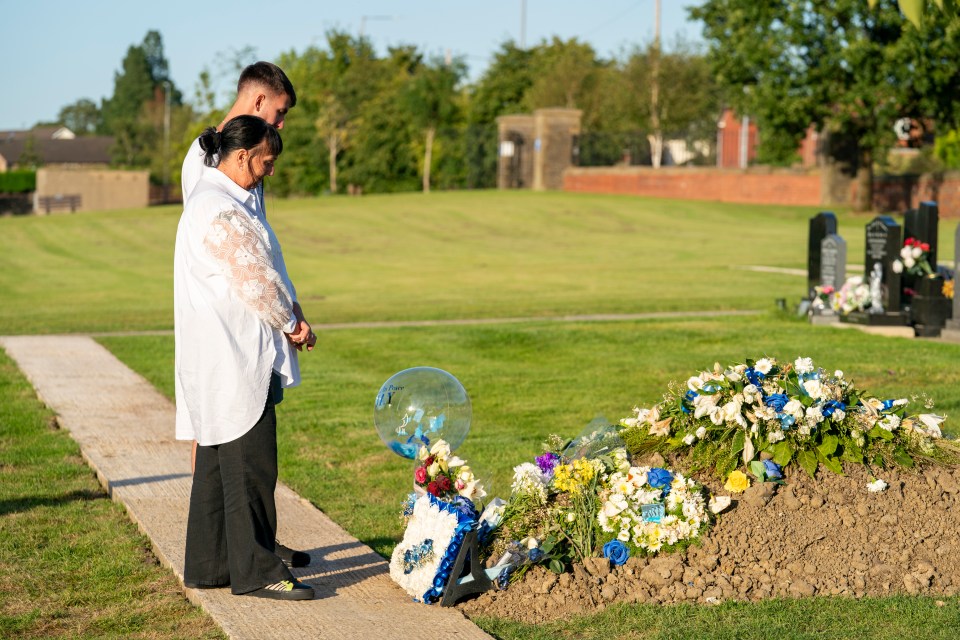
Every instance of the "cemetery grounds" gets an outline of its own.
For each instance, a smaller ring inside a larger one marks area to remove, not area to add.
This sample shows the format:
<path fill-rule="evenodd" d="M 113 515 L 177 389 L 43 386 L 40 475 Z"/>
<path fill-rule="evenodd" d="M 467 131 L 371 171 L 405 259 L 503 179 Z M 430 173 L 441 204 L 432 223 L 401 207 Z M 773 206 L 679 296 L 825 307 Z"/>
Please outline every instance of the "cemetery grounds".
<path fill-rule="evenodd" d="M 787 362 L 804 355 L 828 370 L 841 369 L 860 386 L 887 397 L 908 397 L 922 390 L 935 400 L 937 412 L 957 416 L 960 346 L 936 341 L 878 337 L 853 330 L 811 326 L 789 311 L 805 292 L 804 269 L 810 208 L 740 205 L 579 194 L 480 192 L 309 199 L 270 202 L 271 217 L 308 319 L 323 326 L 317 351 L 302 358 L 303 386 L 289 393 L 278 411 L 281 479 L 385 557 L 401 536 L 400 502 L 409 490 L 412 465 L 385 450 L 372 427 L 373 400 L 381 383 L 396 371 L 421 364 L 445 369 L 461 379 L 473 402 L 473 430 L 458 452 L 484 480 L 491 495 L 507 496 L 514 465 L 533 459 L 548 434 L 573 437 L 598 415 L 614 422 L 658 401 L 669 383 L 711 366 L 771 355 Z M 4 334 L 90 332 L 123 360 L 172 398 L 172 249 L 179 209 L 169 208 L 0 220 L 0 330 Z M 957 637 L 960 602 L 957 597 L 896 596 L 887 598 L 811 598 L 703 606 L 615 605 L 596 615 L 533 625 L 483 615 L 474 620 L 498 638 L 842 638 Z M 865 217 L 838 210 L 839 232 L 846 239 L 848 264 L 862 263 Z M 46 510 L 63 508 L 54 492 L 48 503 L 3 518 L 3 536 L 40 536 L 24 528 Z M 0 628 L 39 638 L 40 614 L 17 618 L 7 594 L 0 608 Z M 18 476 L 28 453 L 5 445 L 2 471 Z M 12 585 L 24 568 L 15 554 L 4 554 L 0 566 L 3 583 Z M 942 220 L 940 256 L 953 256 L 954 220 Z M 41 576 L 74 550 L 65 548 L 59 557 L 31 560 L 30 574 Z M 56 486 L 61 473 L 40 470 L 25 486 Z M 650 313 L 644 318 L 556 321 L 558 317 Z M 60 519 L 77 519 L 81 513 L 63 510 L 38 527 L 52 537 Z M 83 600 L 57 604 L 64 616 L 83 616 Z M 20 410 L 6 393 L 0 406 L 7 416 Z M 19 437 L 4 419 L 2 440 L 13 443 Z M 3 374 L 10 385 L 23 387 L 8 362 Z M 710 315 L 729 311 L 757 311 L 747 316 Z M 78 466 L 74 452 L 53 454 Z M 786 312 L 775 310 L 779 298 L 788 300 Z"/>

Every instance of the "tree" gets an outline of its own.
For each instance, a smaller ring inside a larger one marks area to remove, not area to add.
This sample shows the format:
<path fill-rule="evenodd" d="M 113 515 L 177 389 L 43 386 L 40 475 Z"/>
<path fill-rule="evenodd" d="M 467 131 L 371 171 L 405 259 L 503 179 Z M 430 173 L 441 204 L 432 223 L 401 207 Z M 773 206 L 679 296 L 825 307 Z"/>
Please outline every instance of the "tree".
<path fill-rule="evenodd" d="M 949 27 L 949 17 L 937 11 L 927 15 L 921 30 L 904 23 L 898 8 L 885 2 L 872 11 L 862 0 L 838 0 L 828 3 L 799 3 L 788 0 L 707 0 L 703 5 L 690 10 L 691 17 L 703 20 L 713 68 L 732 106 L 757 118 L 761 133 L 761 150 L 768 156 L 783 160 L 795 153 L 800 139 L 811 124 L 822 130 L 839 149 L 851 149 L 850 155 L 833 154 L 857 181 L 855 210 L 871 208 L 873 164 L 894 141 L 893 123 L 901 117 L 954 123 L 960 106 L 960 70 L 955 61 L 960 58 L 960 31 Z"/>
<path fill-rule="evenodd" d="M 57 121 L 78 135 L 89 135 L 95 133 L 101 125 L 102 117 L 99 107 L 91 100 L 83 98 L 72 104 L 64 106 L 59 110 Z"/>
<path fill-rule="evenodd" d="M 910 20 L 918 29 L 921 28 L 927 3 L 927 0 L 898 0 L 898 6 L 908 20 Z M 956 0 L 932 0 L 932 4 L 936 5 L 940 11 L 944 12 L 950 19 L 956 20 L 958 9 L 960 5 Z M 868 0 L 869 7 L 873 9 L 877 6 L 880 0 Z"/>
<path fill-rule="evenodd" d="M 162 156 L 165 150 L 163 140 L 166 103 L 169 99 L 170 108 L 179 107 L 182 103 L 182 96 L 169 78 L 168 65 L 163 53 L 162 38 L 157 31 L 149 31 L 141 44 L 130 46 L 122 63 L 122 70 L 116 73 L 113 96 L 103 102 L 101 132 L 115 137 L 113 159 L 117 164 L 134 167 L 149 167 L 156 155 Z"/>
<path fill-rule="evenodd" d="M 422 181 L 422 191 L 429 194 L 434 140 L 438 128 L 452 125 L 459 112 L 457 101 L 457 86 L 466 73 L 466 64 L 461 60 L 446 61 L 442 59 L 435 59 L 416 70 L 404 93 L 405 103 L 413 120 L 414 126 L 424 134 L 424 147 Z"/>

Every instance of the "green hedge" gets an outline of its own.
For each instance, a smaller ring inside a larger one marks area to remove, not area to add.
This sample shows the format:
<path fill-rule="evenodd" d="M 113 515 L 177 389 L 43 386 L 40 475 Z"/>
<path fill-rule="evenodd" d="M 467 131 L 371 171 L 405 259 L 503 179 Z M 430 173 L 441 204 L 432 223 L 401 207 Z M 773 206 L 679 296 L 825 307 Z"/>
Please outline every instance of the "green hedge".
<path fill-rule="evenodd" d="M 19 170 L 21 171 L 12 171 L 5 173 L 0 173 L 0 193 L 19 193 L 35 191 L 36 187 L 36 171 Z"/>

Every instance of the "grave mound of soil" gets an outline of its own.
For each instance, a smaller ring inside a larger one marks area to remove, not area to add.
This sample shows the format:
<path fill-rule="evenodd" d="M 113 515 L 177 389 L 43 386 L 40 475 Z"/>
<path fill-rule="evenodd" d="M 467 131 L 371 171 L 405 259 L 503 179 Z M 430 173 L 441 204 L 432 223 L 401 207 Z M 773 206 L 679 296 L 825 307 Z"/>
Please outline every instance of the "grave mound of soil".
<path fill-rule="evenodd" d="M 485 615 L 535 623 L 595 612 L 612 603 L 716 603 L 727 600 L 754 601 L 759 599 L 826 595 L 856 597 L 902 594 L 953 595 L 960 589 L 960 467 L 929 467 L 920 471 L 897 469 L 877 473 L 890 487 L 881 493 L 869 493 L 866 487 L 871 478 L 862 466 L 849 466 L 844 477 L 821 470 L 813 480 L 803 470 L 787 470 L 784 485 L 756 484 L 735 499 L 700 543 L 680 552 L 647 558 L 632 557 L 624 565 L 612 568 L 605 558 L 592 558 L 559 576 L 538 565 L 504 591 L 489 591 L 457 606 L 467 616 Z M 693 476 L 716 493 L 726 495 L 714 478 Z"/>

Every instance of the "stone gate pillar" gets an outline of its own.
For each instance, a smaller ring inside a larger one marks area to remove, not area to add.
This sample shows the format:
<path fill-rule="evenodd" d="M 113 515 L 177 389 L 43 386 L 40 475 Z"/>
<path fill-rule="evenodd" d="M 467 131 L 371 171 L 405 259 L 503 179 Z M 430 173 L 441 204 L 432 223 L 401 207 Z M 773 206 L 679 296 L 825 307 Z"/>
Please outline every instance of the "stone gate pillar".
<path fill-rule="evenodd" d="M 532 188 L 536 190 L 563 189 L 563 173 L 572 163 L 572 154 L 574 137 L 580 134 L 582 111 L 577 109 L 557 108 L 538 109 L 534 113 L 533 170 Z"/>

